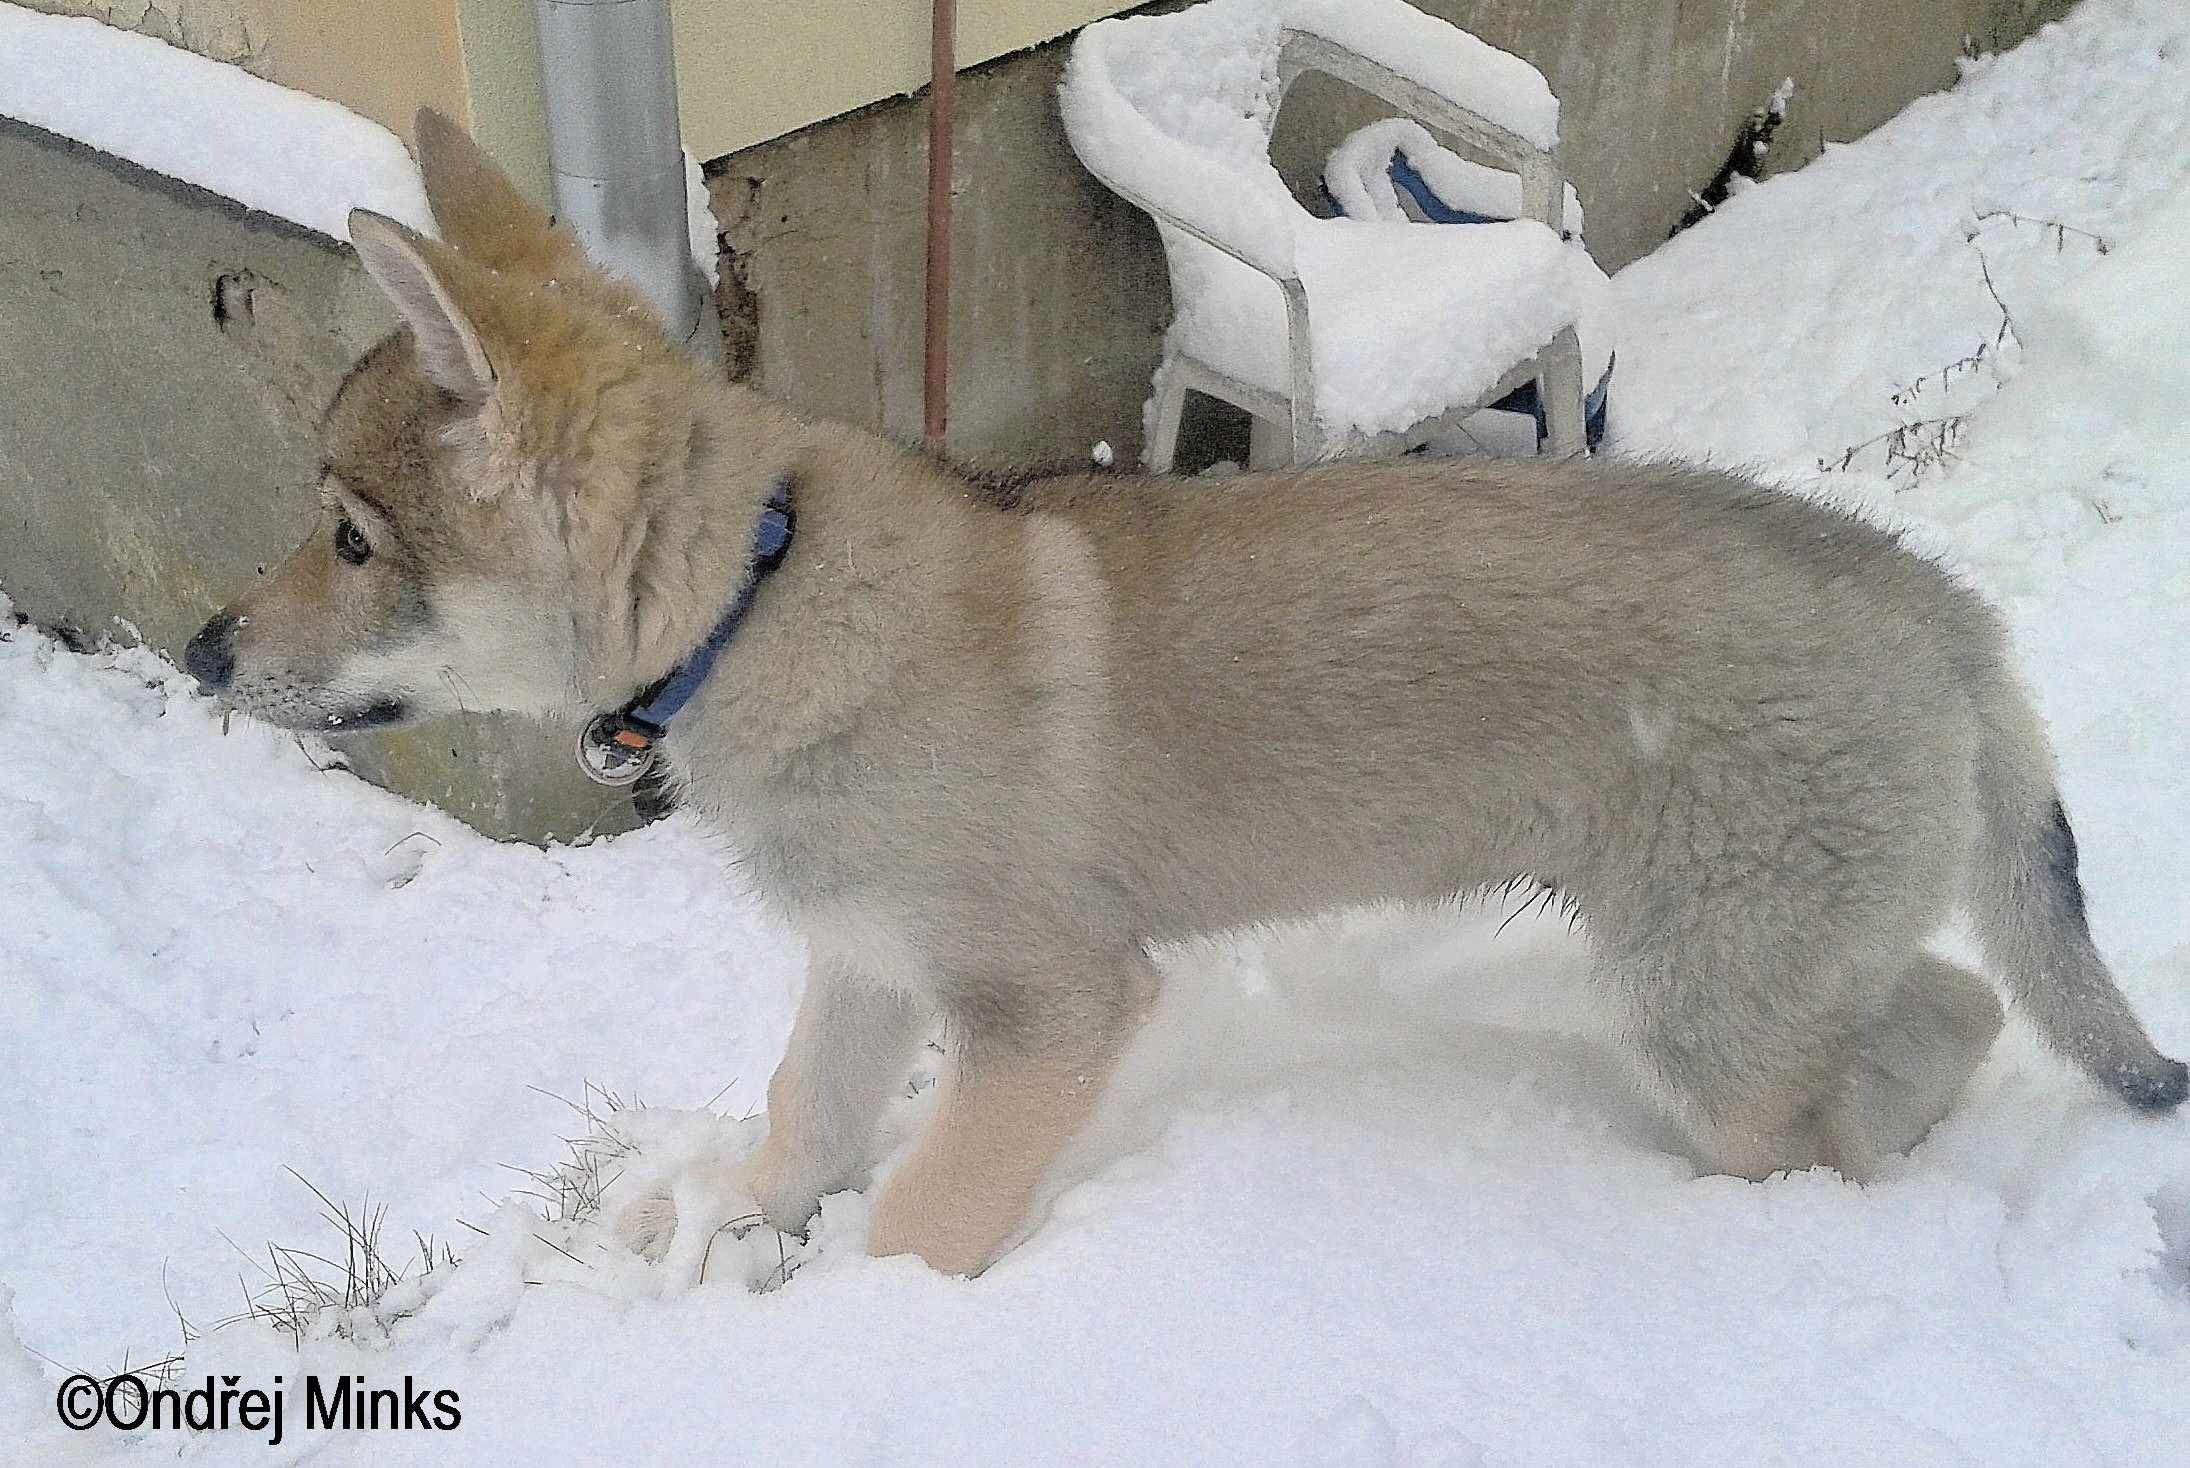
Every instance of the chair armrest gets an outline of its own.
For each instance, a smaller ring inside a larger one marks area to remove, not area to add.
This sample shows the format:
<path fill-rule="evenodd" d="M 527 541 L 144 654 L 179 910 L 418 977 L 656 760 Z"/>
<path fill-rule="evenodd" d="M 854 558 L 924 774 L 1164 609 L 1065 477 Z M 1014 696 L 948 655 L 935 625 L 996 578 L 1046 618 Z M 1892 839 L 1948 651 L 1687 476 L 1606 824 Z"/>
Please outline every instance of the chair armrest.
<path fill-rule="evenodd" d="M 1196 220 L 1173 214 L 1151 200 L 1140 197 L 1131 187 L 1103 178 L 1105 185 L 1122 198 L 1140 208 L 1160 224 L 1173 228 L 1247 265 L 1281 284 L 1297 283 L 1297 270 L 1288 258 L 1284 270 L 1276 269 L 1267 252 L 1250 251 L 1202 227 Z"/>
<path fill-rule="evenodd" d="M 1114 192 L 1161 221 L 1281 282 L 1298 279 L 1293 254 L 1295 204 L 1272 173 L 1268 193 L 1254 187 L 1258 180 L 1197 151 L 1161 130 L 1119 92 L 1110 73 L 1108 43 L 1115 28 L 1131 23 L 1112 20 L 1089 26 L 1076 40 L 1059 89 L 1060 112 L 1074 150 L 1091 173 Z"/>
<path fill-rule="evenodd" d="M 1295 413 L 1310 414 L 1315 398 L 1307 296 L 1296 271 L 1281 275 L 1262 262 L 1184 219 L 1175 217 L 1148 201 L 1135 196 L 1131 190 L 1104 179 L 1107 186 L 1157 220 L 1216 249 L 1268 277 L 1279 287 L 1284 304 L 1287 332 L 1287 355 L 1291 400 L 1298 406 Z M 1305 462 L 1299 444 L 1295 442 L 1296 461 Z"/>

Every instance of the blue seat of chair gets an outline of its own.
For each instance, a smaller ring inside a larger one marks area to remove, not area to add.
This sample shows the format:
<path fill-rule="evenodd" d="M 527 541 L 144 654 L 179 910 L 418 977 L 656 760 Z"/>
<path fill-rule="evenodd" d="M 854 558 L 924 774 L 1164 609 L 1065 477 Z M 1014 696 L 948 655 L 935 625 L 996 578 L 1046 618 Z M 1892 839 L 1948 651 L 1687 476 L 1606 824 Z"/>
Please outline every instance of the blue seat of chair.
<path fill-rule="evenodd" d="M 1478 213 L 1447 204 L 1436 195 L 1418 170 L 1407 159 L 1404 153 L 1394 150 L 1387 172 L 1394 184 L 1409 195 L 1429 222 L 1444 224 L 1472 224 L 1498 222 L 1496 216 Z"/>

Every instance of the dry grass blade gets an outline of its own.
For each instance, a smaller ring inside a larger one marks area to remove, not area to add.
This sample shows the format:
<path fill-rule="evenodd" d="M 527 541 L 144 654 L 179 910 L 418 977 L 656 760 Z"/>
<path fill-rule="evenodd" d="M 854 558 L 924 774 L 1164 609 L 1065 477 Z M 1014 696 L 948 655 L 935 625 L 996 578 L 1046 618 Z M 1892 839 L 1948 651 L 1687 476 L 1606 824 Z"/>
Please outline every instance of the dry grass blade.
<path fill-rule="evenodd" d="M 2028 216 L 2010 210 L 1994 209 L 1984 211 L 1975 216 L 1979 223 L 2001 220 L 2020 227 L 2034 227 L 2054 234 L 2056 253 L 2065 248 L 2068 238 L 2072 235 L 2090 242 L 2098 254 L 2104 255 L 2110 253 L 2113 246 L 2112 240 L 2095 232 L 2054 219 Z"/>
<path fill-rule="evenodd" d="M 1899 489 L 1910 488 L 1928 473 L 1955 460 L 1967 433 L 1967 411 L 1915 416 L 1851 446 L 1839 454 L 1819 457 L 1818 468 L 1826 472 L 1846 472 L 1875 450 L 1881 456 L 1881 473 Z M 1974 230 L 1965 232 L 1964 241 L 1976 254 L 1980 279 L 2000 319 L 1991 336 L 1968 353 L 1893 389 L 1888 398 L 1894 407 L 1912 409 L 1934 397 L 1943 399 L 1956 380 L 1983 371 L 2002 381 L 2003 354 L 2009 343 L 2021 340 L 2011 312 L 2001 294 Z M 1979 215 L 1978 220 L 2003 217 L 2027 223 L 2037 223 L 2001 210 Z M 2062 224 L 2061 230 L 2087 234 Z"/>
<path fill-rule="evenodd" d="M 213 1324 L 214 1330 L 246 1319 L 268 1324 L 301 1342 L 330 1312 L 337 1316 L 337 1333 L 349 1334 L 358 1320 L 370 1315 L 383 1327 L 402 1314 L 379 1320 L 391 1290 L 436 1268 L 453 1266 L 458 1260 L 452 1249 L 422 1233 L 412 1233 L 418 1256 L 406 1264 L 393 1261 L 381 1243 L 387 1208 L 365 1201 L 355 1208 L 339 1203 L 292 1169 L 290 1173 L 320 1204 L 323 1218 L 339 1233 L 342 1245 L 336 1256 L 268 1242 L 261 1260 L 222 1235 L 263 1277 L 256 1289 L 243 1280 L 244 1312 Z"/>

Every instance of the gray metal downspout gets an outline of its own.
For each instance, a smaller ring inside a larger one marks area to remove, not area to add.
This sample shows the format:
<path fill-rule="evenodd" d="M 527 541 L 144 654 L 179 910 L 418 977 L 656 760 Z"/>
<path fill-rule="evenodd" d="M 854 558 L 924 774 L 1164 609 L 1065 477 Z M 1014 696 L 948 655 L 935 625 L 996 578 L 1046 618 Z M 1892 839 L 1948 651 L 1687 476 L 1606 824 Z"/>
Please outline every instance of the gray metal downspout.
<path fill-rule="evenodd" d="M 535 0 L 554 200 L 558 219 L 572 226 L 594 259 L 641 291 L 660 311 L 673 339 L 716 366 L 724 361 L 723 342 L 705 278 L 692 257 L 677 102 L 669 0 Z"/>

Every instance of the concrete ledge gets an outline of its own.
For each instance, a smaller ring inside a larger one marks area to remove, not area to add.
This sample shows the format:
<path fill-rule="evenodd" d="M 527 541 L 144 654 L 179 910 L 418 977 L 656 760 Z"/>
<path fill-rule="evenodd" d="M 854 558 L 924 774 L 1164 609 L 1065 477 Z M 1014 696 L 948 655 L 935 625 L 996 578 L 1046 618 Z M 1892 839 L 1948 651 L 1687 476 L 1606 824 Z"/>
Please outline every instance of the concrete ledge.
<path fill-rule="evenodd" d="M 345 371 L 394 321 L 346 245 L 3 118 L 0 122 L 0 409 L 0 585 L 25 615 L 80 639 L 142 640 L 174 656 L 204 619 L 290 552 L 316 518 L 317 419 Z M 362 775 L 440 806 L 493 836 L 537 839 L 619 829 L 632 823 L 629 802 L 591 785 L 575 768 L 568 735 L 515 719 L 475 718 L 337 741 Z"/>

